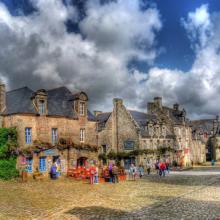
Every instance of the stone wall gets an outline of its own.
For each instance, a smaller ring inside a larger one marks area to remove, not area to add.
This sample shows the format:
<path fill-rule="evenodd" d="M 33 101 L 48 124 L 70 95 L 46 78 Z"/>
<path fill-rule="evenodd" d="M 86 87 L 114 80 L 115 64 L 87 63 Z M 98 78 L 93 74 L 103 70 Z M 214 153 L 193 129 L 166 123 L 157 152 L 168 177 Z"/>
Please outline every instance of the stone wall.
<path fill-rule="evenodd" d="M 85 137 L 85 143 L 93 145 L 97 145 L 96 132 L 96 122 L 89 121 L 84 117 L 79 118 L 79 120 L 69 119 L 71 118 L 57 117 L 37 116 L 29 115 L 21 115 L 17 115 L 5 116 L 3 120 L 3 127 L 16 127 L 18 132 L 18 142 L 20 147 L 28 147 L 25 142 L 25 128 L 29 127 L 32 128 L 32 141 L 39 141 L 47 143 L 52 143 L 52 128 L 58 128 L 58 138 L 72 139 L 73 143 L 80 144 L 80 128 L 85 128 L 86 132 Z"/>
<path fill-rule="evenodd" d="M 139 147 L 139 136 L 137 128 L 130 114 L 126 109 L 121 99 L 114 99 L 113 103 L 114 105 L 113 111 L 111 115 L 105 125 L 105 128 L 99 132 L 98 136 L 99 140 L 99 146 L 103 145 L 107 146 L 109 151 L 112 150 L 116 152 L 124 151 L 124 142 L 128 140 L 134 141 L 134 145 L 135 147 Z"/>
<path fill-rule="evenodd" d="M 134 141 L 134 146 L 135 148 L 139 148 L 139 135 L 138 131 L 137 126 L 134 121 L 129 112 L 128 112 L 123 104 L 123 101 L 120 99 L 114 99 L 114 103 L 113 116 L 114 120 L 113 121 L 113 128 L 114 128 L 113 132 L 115 135 L 114 145 L 118 151 L 123 151 L 124 149 L 124 143 L 129 140 Z"/>

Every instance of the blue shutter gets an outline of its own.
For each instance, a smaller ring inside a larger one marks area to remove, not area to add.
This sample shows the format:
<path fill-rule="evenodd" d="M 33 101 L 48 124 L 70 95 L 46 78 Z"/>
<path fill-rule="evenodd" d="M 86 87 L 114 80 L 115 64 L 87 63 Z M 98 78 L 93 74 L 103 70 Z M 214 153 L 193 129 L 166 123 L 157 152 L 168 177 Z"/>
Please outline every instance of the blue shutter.
<path fill-rule="evenodd" d="M 27 169 L 28 173 L 32 173 L 33 171 L 32 167 L 33 161 L 32 159 L 27 159 Z"/>
<path fill-rule="evenodd" d="M 45 172 L 46 170 L 46 157 L 40 157 L 39 160 L 39 171 L 41 172 Z"/>

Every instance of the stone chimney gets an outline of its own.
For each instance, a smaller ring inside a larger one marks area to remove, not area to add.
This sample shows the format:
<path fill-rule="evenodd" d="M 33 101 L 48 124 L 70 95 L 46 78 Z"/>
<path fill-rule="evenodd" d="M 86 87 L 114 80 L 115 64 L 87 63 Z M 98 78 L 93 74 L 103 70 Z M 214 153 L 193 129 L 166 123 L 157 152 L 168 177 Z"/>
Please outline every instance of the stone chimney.
<path fill-rule="evenodd" d="M 154 97 L 154 102 L 155 106 L 161 109 L 162 109 L 162 97 Z"/>
<path fill-rule="evenodd" d="M 123 100 L 119 98 L 115 98 L 114 97 L 113 102 L 114 107 L 118 106 L 122 106 L 123 104 Z"/>
<path fill-rule="evenodd" d="M 0 84 L 0 113 L 1 113 L 5 110 L 6 106 L 6 89 L 5 84 Z"/>
<path fill-rule="evenodd" d="M 173 109 L 176 111 L 180 110 L 179 109 L 179 105 L 180 104 L 176 103 L 173 105 Z"/>
<path fill-rule="evenodd" d="M 103 112 L 101 111 L 93 111 L 94 115 L 97 116 Z"/>

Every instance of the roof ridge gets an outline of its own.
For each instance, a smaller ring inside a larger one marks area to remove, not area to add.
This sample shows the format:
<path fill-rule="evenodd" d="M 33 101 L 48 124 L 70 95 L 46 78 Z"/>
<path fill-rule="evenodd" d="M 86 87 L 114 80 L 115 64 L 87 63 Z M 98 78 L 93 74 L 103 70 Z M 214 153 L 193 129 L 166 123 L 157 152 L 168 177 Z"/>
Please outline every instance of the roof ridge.
<path fill-rule="evenodd" d="M 128 111 L 131 111 L 140 113 L 147 114 L 146 112 L 140 112 L 142 111 L 128 109 Z"/>
<path fill-rule="evenodd" d="M 9 93 L 13 92 L 24 89 L 28 89 L 32 91 L 33 93 L 34 91 L 27 86 L 23 86 L 25 87 L 22 87 L 8 91 L 5 93 Z"/>
<path fill-rule="evenodd" d="M 64 88 L 71 92 L 66 86 L 60 86 L 55 88 L 47 90 L 46 89 L 47 93 L 49 91 L 57 90 L 63 88 Z"/>

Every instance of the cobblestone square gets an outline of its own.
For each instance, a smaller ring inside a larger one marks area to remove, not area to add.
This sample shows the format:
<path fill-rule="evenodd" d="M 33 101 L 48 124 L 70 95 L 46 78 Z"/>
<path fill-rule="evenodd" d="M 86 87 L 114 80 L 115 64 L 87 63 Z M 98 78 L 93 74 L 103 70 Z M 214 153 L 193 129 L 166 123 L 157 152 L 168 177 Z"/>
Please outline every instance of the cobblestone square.
<path fill-rule="evenodd" d="M 60 179 L 56 181 L 47 180 L 33 181 L 25 183 L 11 182 L 0 182 L 0 219 L 80 219 L 84 220 L 107 219 L 196 219 L 220 219 L 220 172 L 218 169 L 214 170 L 204 169 L 206 170 L 198 170 L 177 172 L 173 172 L 164 178 L 160 178 L 154 174 L 141 180 L 134 181 L 127 181 L 117 184 L 103 183 L 96 185 L 90 185 L 86 182 L 76 181 L 69 179 Z"/>

